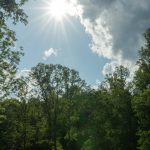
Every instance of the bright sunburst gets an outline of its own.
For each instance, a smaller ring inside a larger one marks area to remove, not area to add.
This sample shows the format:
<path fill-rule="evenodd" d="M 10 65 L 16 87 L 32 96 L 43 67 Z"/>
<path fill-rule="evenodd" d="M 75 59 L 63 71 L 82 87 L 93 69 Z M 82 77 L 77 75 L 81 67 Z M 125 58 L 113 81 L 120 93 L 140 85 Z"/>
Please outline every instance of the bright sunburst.
<path fill-rule="evenodd" d="M 72 10 L 71 6 L 69 4 L 66 0 L 52 0 L 49 4 L 49 14 L 57 20 L 59 20 L 59 21 L 63 19 L 65 16 L 66 18 L 66 15 L 70 14 Z"/>

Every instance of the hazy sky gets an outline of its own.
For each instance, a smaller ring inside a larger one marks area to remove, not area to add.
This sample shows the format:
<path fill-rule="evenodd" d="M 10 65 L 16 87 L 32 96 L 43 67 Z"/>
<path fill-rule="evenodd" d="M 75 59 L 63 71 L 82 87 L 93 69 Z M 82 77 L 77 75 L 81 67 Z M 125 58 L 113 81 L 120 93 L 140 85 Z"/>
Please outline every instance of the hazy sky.
<path fill-rule="evenodd" d="M 150 12 L 150 0 L 78 0 L 60 0 L 56 3 L 57 0 L 40 0 L 34 1 L 30 0 L 25 6 L 25 11 L 29 17 L 28 19 L 29 23 L 27 26 L 20 24 L 12 28 L 15 30 L 18 38 L 17 47 L 21 45 L 24 49 L 25 55 L 22 60 L 20 66 L 20 70 L 27 70 L 34 66 L 39 62 L 57 64 L 61 64 L 79 71 L 81 77 L 87 81 L 87 83 L 94 85 L 98 79 L 101 81 L 104 79 L 104 74 L 111 72 L 114 68 L 114 66 L 122 64 L 129 67 L 131 71 L 134 70 L 135 63 L 137 59 L 137 52 L 143 44 L 143 39 L 142 35 L 149 26 L 150 28 L 150 20 L 149 16 Z M 52 4 L 55 2 L 54 7 Z M 57 3 L 58 7 L 55 7 Z"/>

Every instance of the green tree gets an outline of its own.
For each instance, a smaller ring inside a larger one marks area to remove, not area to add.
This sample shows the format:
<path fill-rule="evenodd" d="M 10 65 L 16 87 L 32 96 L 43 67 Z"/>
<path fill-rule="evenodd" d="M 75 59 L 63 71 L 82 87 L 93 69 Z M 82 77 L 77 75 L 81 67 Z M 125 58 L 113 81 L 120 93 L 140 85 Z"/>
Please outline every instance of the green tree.
<path fill-rule="evenodd" d="M 134 85 L 135 83 L 136 88 L 138 91 L 142 91 L 146 89 L 150 88 L 150 29 L 148 29 L 144 35 L 146 41 L 145 42 L 145 46 L 141 48 L 140 52 L 139 50 L 139 55 L 140 57 L 138 61 L 137 62 L 138 67 L 139 67 L 135 74 L 134 81 Z"/>
<path fill-rule="evenodd" d="M 150 149 L 150 119 L 149 121 L 150 115 L 150 75 L 150 29 L 148 29 L 144 35 L 146 41 L 145 42 L 145 46 L 140 49 L 139 55 L 140 57 L 138 62 L 137 63 L 139 67 L 135 74 L 134 80 L 135 90 L 135 95 L 133 101 L 133 105 L 134 111 L 138 121 L 138 128 L 137 132 L 138 138 L 138 148 L 141 150 L 146 150 Z"/>
<path fill-rule="evenodd" d="M 111 113 L 112 113 L 110 130 L 108 129 L 109 138 L 110 138 L 112 146 L 110 146 L 114 149 L 119 149 L 123 150 L 130 149 L 135 149 L 136 141 L 135 132 L 136 128 L 136 124 L 132 108 L 132 102 L 131 104 L 132 97 L 130 91 L 130 89 L 128 88 L 126 80 L 129 75 L 129 73 L 128 69 L 123 67 L 124 66 L 119 66 L 121 67 L 116 67 L 116 69 L 113 74 L 107 75 L 106 82 L 107 85 L 108 83 L 108 89 L 109 99 L 111 106 Z"/>
<path fill-rule="evenodd" d="M 138 142 L 138 148 L 141 150 L 146 150 L 150 149 L 150 89 L 146 89 L 145 91 L 140 94 L 134 97 L 134 100 L 133 107 L 136 114 L 136 116 L 138 119 L 138 127 L 137 136 L 139 137 Z"/>
<path fill-rule="evenodd" d="M 15 43 L 17 39 L 16 40 L 15 32 L 9 29 L 9 28 L 7 25 L 7 20 L 13 20 L 11 21 L 15 24 L 20 21 L 21 22 L 25 24 L 27 24 L 27 17 L 25 13 L 23 11 L 22 6 L 25 2 L 27 0 L 14 1 L 16 0 L 1 0 L 0 3 L 0 92 L 1 90 L 0 96 L 6 96 L 10 91 L 10 87 L 11 87 L 15 84 L 14 77 L 17 70 L 17 66 L 20 60 L 21 55 L 23 55 L 21 47 L 20 50 L 16 50 L 15 47 Z"/>
<path fill-rule="evenodd" d="M 87 97 L 84 104 L 83 105 L 82 109 L 82 114 L 81 118 L 83 123 L 82 124 L 81 128 L 84 136 L 83 135 L 83 140 L 82 149 L 84 150 L 88 149 L 91 150 L 95 149 L 104 150 L 109 150 L 111 145 L 112 144 L 107 144 L 111 142 L 110 141 L 108 137 L 107 133 L 110 129 L 110 125 L 111 113 L 111 109 L 107 91 L 100 89 L 96 90 L 98 91 L 93 90 L 87 93 Z"/>
<path fill-rule="evenodd" d="M 3 120 L 0 124 L 0 146 L 2 150 L 5 150 L 10 149 L 15 150 L 19 148 L 20 146 L 19 140 L 20 138 L 20 134 L 18 128 L 19 130 L 19 114 L 20 106 L 20 102 L 14 99 L 9 99 L 11 100 L 6 100 L 2 102 L 0 102 L 2 109 L 3 107 L 3 112 L 0 112 L 5 116 Z"/>
<path fill-rule="evenodd" d="M 51 65 L 53 64 L 48 65 L 42 64 L 38 64 L 36 67 L 32 68 L 32 72 L 31 73 L 32 79 L 34 79 L 37 86 L 37 90 L 39 90 L 41 100 L 43 100 L 45 105 L 44 104 L 45 115 L 47 116 L 48 128 L 48 136 L 49 140 L 53 142 L 54 149 L 57 149 L 57 141 L 59 141 L 58 134 L 61 134 L 58 127 L 61 119 L 65 119 L 65 124 L 62 125 L 66 127 L 67 128 L 63 128 L 65 133 L 64 132 L 64 137 L 62 137 L 66 142 L 67 147 L 70 147 L 71 143 L 73 143 L 71 139 L 73 137 L 75 128 L 73 128 L 71 123 L 73 122 L 76 117 L 75 116 L 75 97 L 79 94 L 80 94 L 81 90 L 85 84 L 86 83 L 82 80 L 81 80 L 77 71 L 69 69 L 69 68 L 61 66 L 62 65 Z M 65 114 L 61 115 L 61 110 Z M 65 104 L 64 106 L 61 104 Z"/>
<path fill-rule="evenodd" d="M 15 44 L 17 40 L 16 37 L 15 32 L 11 30 L 7 24 L 8 21 L 12 21 L 14 25 L 18 22 L 23 22 L 21 23 L 27 24 L 27 17 L 25 13 L 23 11 L 22 7 L 25 2 L 25 0 L 18 0 L 20 1 L 12 0 L 1 0 L 0 3 L 0 96 L 1 100 L 6 98 L 6 96 L 10 94 L 15 86 L 16 84 L 15 76 L 17 71 L 17 65 L 19 64 L 21 56 L 23 55 L 22 49 L 21 47 L 18 51 L 15 47 Z M 18 139 L 19 135 L 18 131 L 19 127 L 18 118 L 19 113 L 18 110 L 20 105 L 18 101 L 12 99 L 12 100 L 2 102 L 3 106 L 2 109 L 6 110 L 4 112 L 4 116 L 6 117 L 3 121 L 1 125 L 5 126 L 4 127 L 1 131 L 2 135 L 1 136 L 1 141 L 4 144 L 0 143 L 4 146 L 2 149 L 18 149 L 19 147 L 18 143 L 16 142 Z"/>

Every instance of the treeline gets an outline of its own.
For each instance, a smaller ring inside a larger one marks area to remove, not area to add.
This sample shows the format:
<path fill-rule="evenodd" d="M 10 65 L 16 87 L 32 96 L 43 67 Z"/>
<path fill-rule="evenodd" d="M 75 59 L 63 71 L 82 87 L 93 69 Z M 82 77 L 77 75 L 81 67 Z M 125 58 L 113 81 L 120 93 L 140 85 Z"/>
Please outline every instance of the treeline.
<path fill-rule="evenodd" d="M 150 150 L 150 29 L 148 29 L 144 35 L 145 39 L 145 44 L 139 52 L 139 59 L 137 63 L 138 68 L 135 74 L 132 82 L 127 82 L 129 75 L 129 70 L 122 66 L 118 66 L 112 74 L 108 74 L 97 90 L 95 90 L 88 86 L 85 81 L 81 79 L 78 72 L 61 65 L 45 64 L 39 63 L 37 66 L 33 67 L 27 76 L 19 77 L 17 73 L 17 67 L 23 54 L 22 49 L 18 50 L 14 50 L 16 39 L 15 32 L 9 29 L 6 23 L 7 19 L 11 19 L 15 25 L 19 21 L 27 24 L 26 15 L 21 8 L 25 1 L 8 1 L 2 0 L 0 3 L 0 150 L 138 150 Z"/>

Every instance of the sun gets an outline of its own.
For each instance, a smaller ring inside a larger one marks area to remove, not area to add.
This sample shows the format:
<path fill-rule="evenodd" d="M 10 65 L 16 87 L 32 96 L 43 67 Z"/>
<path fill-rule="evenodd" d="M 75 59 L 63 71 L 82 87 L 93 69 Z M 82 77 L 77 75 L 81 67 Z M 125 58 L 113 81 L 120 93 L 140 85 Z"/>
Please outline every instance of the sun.
<path fill-rule="evenodd" d="M 70 9 L 69 5 L 66 0 L 52 0 L 49 4 L 49 14 L 54 18 L 59 21 L 63 19 L 63 18 L 67 16 L 67 14 L 69 14 Z"/>

